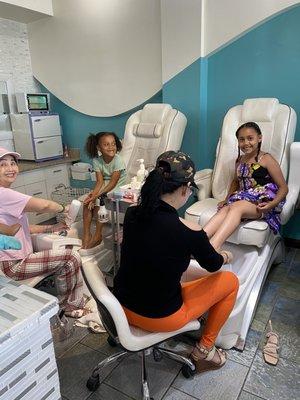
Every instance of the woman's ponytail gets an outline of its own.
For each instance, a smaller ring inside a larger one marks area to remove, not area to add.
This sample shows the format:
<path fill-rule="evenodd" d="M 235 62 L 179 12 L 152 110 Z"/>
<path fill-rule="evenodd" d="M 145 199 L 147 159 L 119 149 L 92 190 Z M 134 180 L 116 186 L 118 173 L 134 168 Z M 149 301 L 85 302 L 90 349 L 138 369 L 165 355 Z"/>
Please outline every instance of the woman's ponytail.
<path fill-rule="evenodd" d="M 146 219 L 150 217 L 155 211 L 159 205 L 160 198 L 162 193 L 163 185 L 163 177 L 159 170 L 153 169 L 149 174 L 146 180 L 141 189 L 140 198 L 139 196 L 137 211 L 137 216 L 142 219 Z"/>
<path fill-rule="evenodd" d="M 176 182 L 174 182 L 168 179 L 169 173 L 166 173 L 163 168 L 159 167 L 151 171 L 145 181 L 141 189 L 141 193 L 138 201 L 137 212 L 137 217 L 141 219 L 147 219 L 151 218 L 160 204 L 160 200 L 162 195 L 166 193 L 171 193 L 178 189 L 183 184 Z"/>

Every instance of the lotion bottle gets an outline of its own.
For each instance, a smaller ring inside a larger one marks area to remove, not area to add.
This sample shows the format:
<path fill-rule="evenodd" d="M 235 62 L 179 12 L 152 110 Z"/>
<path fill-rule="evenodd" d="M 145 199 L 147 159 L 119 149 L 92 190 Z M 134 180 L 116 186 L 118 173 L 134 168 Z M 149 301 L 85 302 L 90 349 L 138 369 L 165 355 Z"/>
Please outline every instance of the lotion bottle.
<path fill-rule="evenodd" d="M 70 227 L 75 221 L 79 211 L 81 207 L 81 202 L 78 200 L 74 199 L 71 203 L 69 209 L 65 222 Z"/>
<path fill-rule="evenodd" d="M 135 190 L 139 190 L 141 186 L 141 183 L 138 181 L 136 176 L 134 176 L 131 180 L 131 181 L 130 185 L 131 189 Z"/>
<path fill-rule="evenodd" d="M 143 182 L 147 175 L 147 171 L 146 171 L 144 163 L 144 159 L 139 159 L 136 161 L 140 162 L 140 167 L 138 171 L 137 172 L 137 181 L 141 183 Z"/>

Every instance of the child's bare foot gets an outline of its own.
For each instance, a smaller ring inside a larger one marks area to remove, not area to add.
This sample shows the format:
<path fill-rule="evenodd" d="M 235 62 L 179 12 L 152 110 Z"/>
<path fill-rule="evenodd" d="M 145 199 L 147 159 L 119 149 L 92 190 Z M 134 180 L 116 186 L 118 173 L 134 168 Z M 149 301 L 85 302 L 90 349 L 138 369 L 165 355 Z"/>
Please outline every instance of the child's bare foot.
<path fill-rule="evenodd" d="M 16 234 L 19 230 L 21 226 L 21 225 L 17 223 L 10 226 L 8 225 L 2 225 L 1 228 L 1 233 L 8 236 L 15 236 Z"/>
<path fill-rule="evenodd" d="M 88 249 L 89 243 L 90 242 L 92 238 L 91 235 L 87 235 L 89 236 L 84 236 L 82 240 L 82 248 L 84 249 Z"/>
<path fill-rule="evenodd" d="M 94 236 L 90 241 L 88 244 L 88 247 L 87 248 L 89 249 L 97 246 L 101 244 L 102 240 L 102 236 L 98 237 L 96 237 Z"/>

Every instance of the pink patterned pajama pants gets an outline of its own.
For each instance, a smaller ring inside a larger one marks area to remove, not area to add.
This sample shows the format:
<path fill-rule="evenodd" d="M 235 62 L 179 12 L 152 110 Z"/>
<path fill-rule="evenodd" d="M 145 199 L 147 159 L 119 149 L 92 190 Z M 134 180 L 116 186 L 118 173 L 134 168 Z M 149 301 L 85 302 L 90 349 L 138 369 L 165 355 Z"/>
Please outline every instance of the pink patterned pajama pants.
<path fill-rule="evenodd" d="M 60 307 L 66 311 L 70 311 L 83 308 L 84 304 L 83 293 L 83 280 L 80 269 L 81 265 L 81 260 L 79 254 L 69 249 L 63 249 L 61 250 L 48 250 L 30 254 L 25 259 L 21 260 L 4 261 L 0 262 L 0 267 L 5 275 L 15 280 L 22 280 L 32 278 L 36 276 L 47 274 L 54 274 L 55 281 Z"/>

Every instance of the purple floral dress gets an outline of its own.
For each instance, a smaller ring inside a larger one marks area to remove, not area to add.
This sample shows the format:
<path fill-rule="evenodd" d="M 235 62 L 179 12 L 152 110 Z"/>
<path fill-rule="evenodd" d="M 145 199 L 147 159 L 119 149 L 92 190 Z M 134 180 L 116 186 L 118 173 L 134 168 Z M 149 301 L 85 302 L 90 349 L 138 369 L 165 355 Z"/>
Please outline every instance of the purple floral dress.
<path fill-rule="evenodd" d="M 235 192 L 228 198 L 228 205 L 239 200 L 245 200 L 255 204 L 271 201 L 275 198 L 279 187 L 273 182 L 266 168 L 257 163 L 248 164 L 246 163 L 240 163 L 237 168 L 237 176 L 239 184 L 239 190 Z M 262 219 L 266 221 L 273 232 L 277 234 L 281 225 L 280 220 L 280 216 L 285 200 L 282 200 L 276 207 L 266 213 L 264 213 Z"/>

